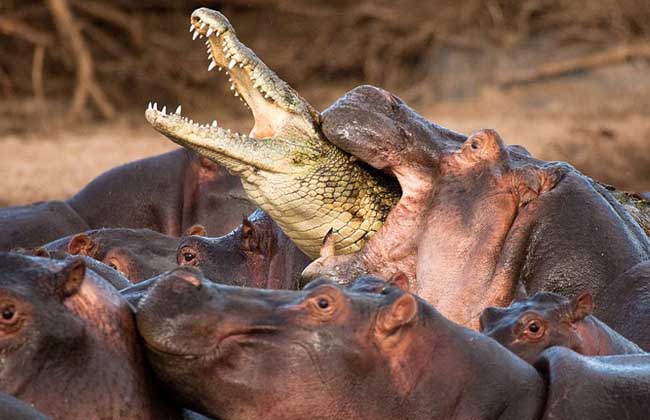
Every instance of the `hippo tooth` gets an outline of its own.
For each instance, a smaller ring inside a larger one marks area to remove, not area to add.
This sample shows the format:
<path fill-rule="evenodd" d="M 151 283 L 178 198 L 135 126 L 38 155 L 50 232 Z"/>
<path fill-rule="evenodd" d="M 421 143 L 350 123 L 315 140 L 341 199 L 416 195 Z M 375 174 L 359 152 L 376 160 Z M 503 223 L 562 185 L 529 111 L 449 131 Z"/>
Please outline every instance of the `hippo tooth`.
<path fill-rule="evenodd" d="M 199 33 L 198 32 L 194 32 L 192 39 L 195 40 L 196 40 L 196 39 L 199 35 Z"/>
<path fill-rule="evenodd" d="M 210 71 L 216 67 L 216 63 L 213 61 L 212 60 L 208 67 L 208 71 Z"/>
<path fill-rule="evenodd" d="M 212 28 L 209 28 L 206 34 L 206 37 L 208 37 L 214 32 Z"/>
<path fill-rule="evenodd" d="M 163 106 L 162 111 L 161 111 L 163 115 L 166 115 L 166 106 Z"/>
<path fill-rule="evenodd" d="M 157 102 L 154 102 L 153 109 L 157 111 L 158 111 L 157 106 Z"/>
<path fill-rule="evenodd" d="M 181 113 L 181 105 L 179 105 L 176 110 L 175 113 L 180 115 Z"/>
<path fill-rule="evenodd" d="M 217 127 L 217 121 L 215 120 L 213 120 L 212 125 L 212 127 Z"/>
<path fill-rule="evenodd" d="M 236 61 L 233 59 L 232 58 L 229 64 L 229 69 L 235 68 L 233 67 L 236 65 Z"/>

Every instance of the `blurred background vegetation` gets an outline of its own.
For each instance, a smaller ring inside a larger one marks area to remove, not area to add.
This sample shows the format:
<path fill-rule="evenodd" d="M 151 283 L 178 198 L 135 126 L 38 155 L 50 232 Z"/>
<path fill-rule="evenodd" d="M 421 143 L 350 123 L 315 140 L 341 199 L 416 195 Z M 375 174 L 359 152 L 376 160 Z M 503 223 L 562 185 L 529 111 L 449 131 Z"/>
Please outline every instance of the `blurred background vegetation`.
<path fill-rule="evenodd" d="M 425 116 L 451 128 L 466 132 L 485 127 L 496 127 L 510 143 L 522 143 L 534 153 L 548 159 L 566 159 L 593 176 L 627 189 L 650 191 L 650 0 L 603 0 L 586 2 L 570 0 L 226 0 L 222 1 L 126 0 L 0 0 L 0 155 L 5 156 L 0 173 L 34 193 L 25 194 L 0 190 L 0 203 L 8 204 L 69 194 L 108 166 L 172 146 L 157 139 L 163 146 L 133 150 L 123 144 L 124 137 L 157 137 L 143 125 L 142 112 L 149 99 L 175 106 L 179 102 L 199 119 L 213 115 L 241 130 L 250 125 L 250 115 L 232 96 L 216 72 L 208 73 L 204 48 L 192 41 L 188 32 L 190 12 L 204 6 L 219 10 L 231 20 L 241 40 L 251 47 L 267 64 L 321 110 L 353 86 L 369 82 L 395 92 Z M 64 189 L 33 187 L 31 173 L 46 170 L 48 155 L 58 150 L 63 154 L 76 153 L 76 160 L 55 169 L 59 171 L 85 169 Z M 101 144 L 115 137 L 112 159 L 102 160 L 93 142 L 98 132 L 102 133 Z M 34 141 L 56 141 L 40 161 L 34 151 L 46 148 Z M 86 142 L 67 149 L 68 139 Z M 35 168 L 27 169 L 30 159 L 36 159 Z"/>

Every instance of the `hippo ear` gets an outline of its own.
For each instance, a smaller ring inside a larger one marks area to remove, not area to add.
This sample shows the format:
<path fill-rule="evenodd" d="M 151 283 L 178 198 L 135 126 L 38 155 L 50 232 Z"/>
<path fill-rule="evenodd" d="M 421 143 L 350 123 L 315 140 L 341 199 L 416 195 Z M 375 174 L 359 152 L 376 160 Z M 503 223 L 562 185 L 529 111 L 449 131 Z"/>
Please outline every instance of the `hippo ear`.
<path fill-rule="evenodd" d="M 242 224 L 241 243 L 241 249 L 248 251 L 253 251 L 259 248 L 259 235 L 254 225 L 245 217 Z"/>
<path fill-rule="evenodd" d="M 186 233 L 185 231 L 185 236 L 207 236 L 207 232 L 204 226 L 200 224 L 196 224 L 187 229 Z"/>
<path fill-rule="evenodd" d="M 389 283 L 399 288 L 405 292 L 408 292 L 410 287 L 409 280 L 407 276 L 404 272 L 400 271 L 399 271 L 392 275 L 392 276 L 388 282 Z"/>
<path fill-rule="evenodd" d="M 330 228 L 324 238 L 320 250 L 320 257 L 330 257 L 335 255 L 335 242 L 333 236 L 333 228 Z"/>
<path fill-rule="evenodd" d="M 97 244 L 91 237 L 84 233 L 80 233 L 73 236 L 70 240 L 68 244 L 68 253 L 75 255 L 83 255 L 87 256 L 94 257 L 97 250 Z"/>
<path fill-rule="evenodd" d="M 572 315 L 573 321 L 577 321 L 581 320 L 592 313 L 593 309 L 593 298 L 590 292 L 584 292 L 572 301 L 573 309 L 573 313 Z"/>
<path fill-rule="evenodd" d="M 62 269 L 58 272 L 58 281 L 56 286 L 57 290 L 56 291 L 59 296 L 64 299 L 77 293 L 84 281 L 86 268 L 84 261 L 80 258 L 74 258 L 69 260 Z"/>
<path fill-rule="evenodd" d="M 496 162 L 507 157 L 506 148 L 503 141 L 497 132 L 491 129 L 483 129 L 469 136 L 461 148 L 461 154 L 467 162 Z"/>
<path fill-rule="evenodd" d="M 404 293 L 391 304 L 391 306 L 381 313 L 377 321 L 377 326 L 380 333 L 385 336 L 390 335 L 403 326 L 408 324 L 413 320 L 417 313 L 418 309 L 417 301 L 411 293 Z"/>

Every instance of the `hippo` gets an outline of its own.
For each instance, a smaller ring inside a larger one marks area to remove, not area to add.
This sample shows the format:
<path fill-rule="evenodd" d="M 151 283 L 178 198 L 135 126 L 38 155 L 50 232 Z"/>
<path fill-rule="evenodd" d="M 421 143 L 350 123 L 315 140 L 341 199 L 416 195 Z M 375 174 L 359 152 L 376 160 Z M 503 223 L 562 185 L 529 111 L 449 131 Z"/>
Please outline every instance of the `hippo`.
<path fill-rule="evenodd" d="M 507 306 L 520 291 L 530 295 L 540 291 L 551 291 L 573 298 L 585 289 L 593 292 L 595 300 L 616 298 L 602 294 L 611 280 L 631 267 L 650 258 L 650 242 L 641 227 L 604 187 L 581 174 L 567 163 L 538 161 L 519 147 L 507 146 L 496 131 L 488 129 L 466 136 L 441 127 L 421 117 L 397 97 L 379 88 L 364 85 L 349 92 L 322 114 L 322 129 L 327 139 L 372 167 L 395 176 L 400 183 L 402 195 L 381 228 L 358 253 L 347 255 L 325 255 L 311 263 L 304 272 L 307 279 L 323 276 L 347 283 L 362 274 L 370 274 L 389 279 L 398 271 L 409 277 L 410 290 L 427 300 L 447 318 L 478 330 L 480 313 L 488 306 Z M 596 307 L 595 315 L 615 329 L 622 325 L 612 322 Z M 622 322 L 633 323 L 634 317 Z"/>
<path fill-rule="evenodd" d="M 185 149 L 178 149 L 164 154 L 129 163 L 112 169 L 96 178 L 66 202 L 94 229 L 107 227 L 146 228 L 172 236 L 179 236 L 191 226 L 201 223 L 211 235 L 219 236 L 227 233 L 239 224 L 243 215 L 250 214 L 255 208 L 247 199 L 238 178 L 231 175 L 220 166 Z"/>
<path fill-rule="evenodd" d="M 540 292 L 525 300 L 516 301 L 507 308 L 487 307 L 480 318 L 480 330 L 528 362 L 533 363 L 545 349 L 554 346 L 563 346 L 585 355 L 597 356 L 644 353 L 643 349 L 616 332 L 592 315 L 593 307 L 593 298 L 589 292 L 585 292 L 575 299 L 571 300 L 555 293 L 547 292 Z"/>
<path fill-rule="evenodd" d="M 49 420 L 50 418 L 39 412 L 29 405 L 24 402 L 6 394 L 0 392 L 0 419 L 15 420 Z"/>
<path fill-rule="evenodd" d="M 189 407 L 205 415 L 231 419 L 411 419 L 481 418 L 486 419 L 535 419 L 540 417 L 544 404 L 544 382 L 533 368 L 488 337 L 448 321 L 424 301 L 396 287 L 386 287 L 383 293 L 357 292 L 324 280 L 313 281 L 301 291 L 267 290 L 222 285 L 209 282 L 195 267 L 179 267 L 163 276 L 140 301 L 136 314 L 138 327 L 148 351 L 148 357 L 159 378 Z"/>
<path fill-rule="evenodd" d="M 183 238 L 178 246 L 177 261 L 178 265 L 188 265 L 198 267 L 205 276 L 215 282 L 241 286 L 278 289 L 298 289 L 301 285 L 301 272 L 311 260 L 288 238 L 264 210 L 259 209 L 243 221 L 242 225 L 226 235 L 218 238 L 209 238 L 198 235 Z"/>
<path fill-rule="evenodd" d="M 650 410 L 650 354 L 639 354 L 604 356 L 584 356 L 564 347 L 556 346 L 543 351 L 534 365 L 546 379 L 548 386 L 548 393 L 543 420 L 580 419 L 598 420 L 621 419 L 646 419 Z"/>
<path fill-rule="evenodd" d="M 119 419 L 181 419 L 182 414 L 179 408 L 171 404 L 154 382 L 143 357 L 131 309 L 119 293 L 92 270 L 87 270 L 84 261 L 78 257 L 57 260 L 10 253 L 0 253 L 0 295 L 0 326 L 4 335 L 0 344 L 2 359 L 0 366 L 0 391 L 20 399 L 53 418 L 78 419 L 102 418 Z"/>
<path fill-rule="evenodd" d="M 8 251 L 14 248 L 32 248 L 66 236 L 93 229 L 109 228 L 146 228 L 168 235 L 177 237 L 193 225 L 201 223 L 211 235 L 220 236 L 229 232 L 240 223 L 242 216 L 250 214 L 256 207 L 249 202 L 242 188 L 240 180 L 218 165 L 188 150 L 181 149 L 118 166 L 97 177 L 75 195 L 65 201 L 54 201 L 37 203 L 27 206 L 0 209 L 0 251 Z"/>
<path fill-rule="evenodd" d="M 30 248 L 38 246 L 66 235 L 90 229 L 90 227 L 73 208 L 63 201 L 51 201 L 47 202 L 40 202 L 25 206 L 0 208 L 0 252 L 7 251 L 17 247 Z"/>
<path fill-rule="evenodd" d="M 599 310 L 599 318 L 606 319 L 610 326 L 615 326 L 616 331 L 636 343 L 646 351 L 650 351 L 650 330 L 648 322 L 650 318 L 650 261 L 644 261 L 627 270 L 610 283 L 595 301 L 595 305 Z"/>
<path fill-rule="evenodd" d="M 64 254 L 88 256 L 101 262 L 123 274 L 130 282 L 137 283 L 176 267 L 176 252 L 180 239 L 148 229 L 108 228 L 104 229 L 91 230 L 62 238 L 40 247 L 51 254 L 64 253 Z M 187 230 L 186 235 L 206 235 L 206 229 L 200 225 L 194 225 Z"/>

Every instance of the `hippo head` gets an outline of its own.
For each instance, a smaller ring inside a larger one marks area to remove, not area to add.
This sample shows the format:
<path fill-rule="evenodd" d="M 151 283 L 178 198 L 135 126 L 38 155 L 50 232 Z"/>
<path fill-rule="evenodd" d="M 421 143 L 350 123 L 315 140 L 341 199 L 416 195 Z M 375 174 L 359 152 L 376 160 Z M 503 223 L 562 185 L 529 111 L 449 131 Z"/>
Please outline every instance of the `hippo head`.
<path fill-rule="evenodd" d="M 528 299 L 516 301 L 507 308 L 489 307 L 484 310 L 480 318 L 480 331 L 494 339 L 528 362 L 533 363 L 544 349 L 554 346 L 564 346 L 579 352 L 583 344 L 578 325 L 593 312 L 593 302 L 591 294 L 587 292 L 572 300 L 552 292 L 541 292 Z"/>
<path fill-rule="evenodd" d="M 0 264 L 3 268 L 0 272 L 0 351 L 2 358 L 0 365 L 0 383 L 3 392 L 15 395 L 25 389 L 32 380 L 36 378 L 52 355 L 65 353 L 72 349 L 82 347 L 86 336 L 84 324 L 66 305 L 79 291 L 85 276 L 84 262 L 77 258 L 59 262 L 13 254 L 0 254 Z"/>
<path fill-rule="evenodd" d="M 168 402 L 163 399 L 159 402 L 154 398 L 140 350 L 131 309 L 125 300 L 120 297 L 117 290 L 92 270 L 87 269 L 82 257 L 69 257 L 64 260 L 55 260 L 16 254 L 0 254 L 0 371 L 0 391 L 28 402 L 53 418 L 88 419 L 97 417 L 97 412 L 112 417 L 118 417 L 126 413 L 132 418 L 164 418 Z M 65 384 L 65 395 L 62 395 L 61 384 Z"/>
<path fill-rule="evenodd" d="M 182 239 L 177 250 L 177 263 L 181 266 L 193 266 L 199 268 L 207 278 L 219 283 L 241 286 L 284 289 L 297 289 L 301 271 L 310 260 L 284 234 L 266 213 L 259 209 L 249 217 L 244 219 L 242 225 L 226 235 L 218 238 L 210 238 L 199 235 L 188 236 Z"/>
<path fill-rule="evenodd" d="M 175 255 L 179 239 L 147 229 L 110 228 L 87 231 L 51 243 L 44 247 L 49 250 L 65 249 L 69 254 L 87 256 L 103 263 L 123 274 L 128 279 L 134 284 L 176 267 Z M 205 234 L 205 230 L 199 225 L 191 227 L 188 232 Z"/>
<path fill-rule="evenodd" d="M 326 250 L 302 274 L 309 279 L 325 276 L 343 284 L 365 273 L 391 280 L 399 271 L 407 275 L 409 291 L 422 297 L 452 321 L 477 329 L 482 310 L 489 306 L 507 306 L 519 292 L 532 293 L 543 290 L 560 290 L 570 296 L 588 288 L 596 293 L 609 279 L 650 255 L 650 245 L 644 233 L 628 214 L 605 189 L 564 163 L 536 160 L 521 147 L 506 145 L 497 132 L 490 129 L 481 130 L 467 137 L 439 126 L 425 119 L 392 94 L 371 86 L 361 86 L 346 94 L 322 114 L 322 129 L 327 138 L 342 149 L 375 168 L 393 175 L 401 186 L 402 194 L 379 230 L 358 254 L 334 255 Z"/>
<path fill-rule="evenodd" d="M 411 341 L 409 326 L 416 323 L 420 303 L 412 295 L 395 288 L 385 287 L 382 293 L 357 293 L 325 280 L 313 281 L 301 291 L 267 290 L 227 286 L 208 282 L 194 267 L 180 267 L 161 278 L 140 302 L 136 316 L 139 329 L 149 352 L 149 358 L 160 377 L 191 407 L 208 415 L 233 419 L 256 418 L 350 418 L 353 410 L 367 410 L 367 418 L 378 418 L 383 402 L 367 399 L 365 392 L 385 394 L 392 384 L 401 381 L 390 379 L 392 369 L 399 370 L 398 356 L 401 345 Z"/>

